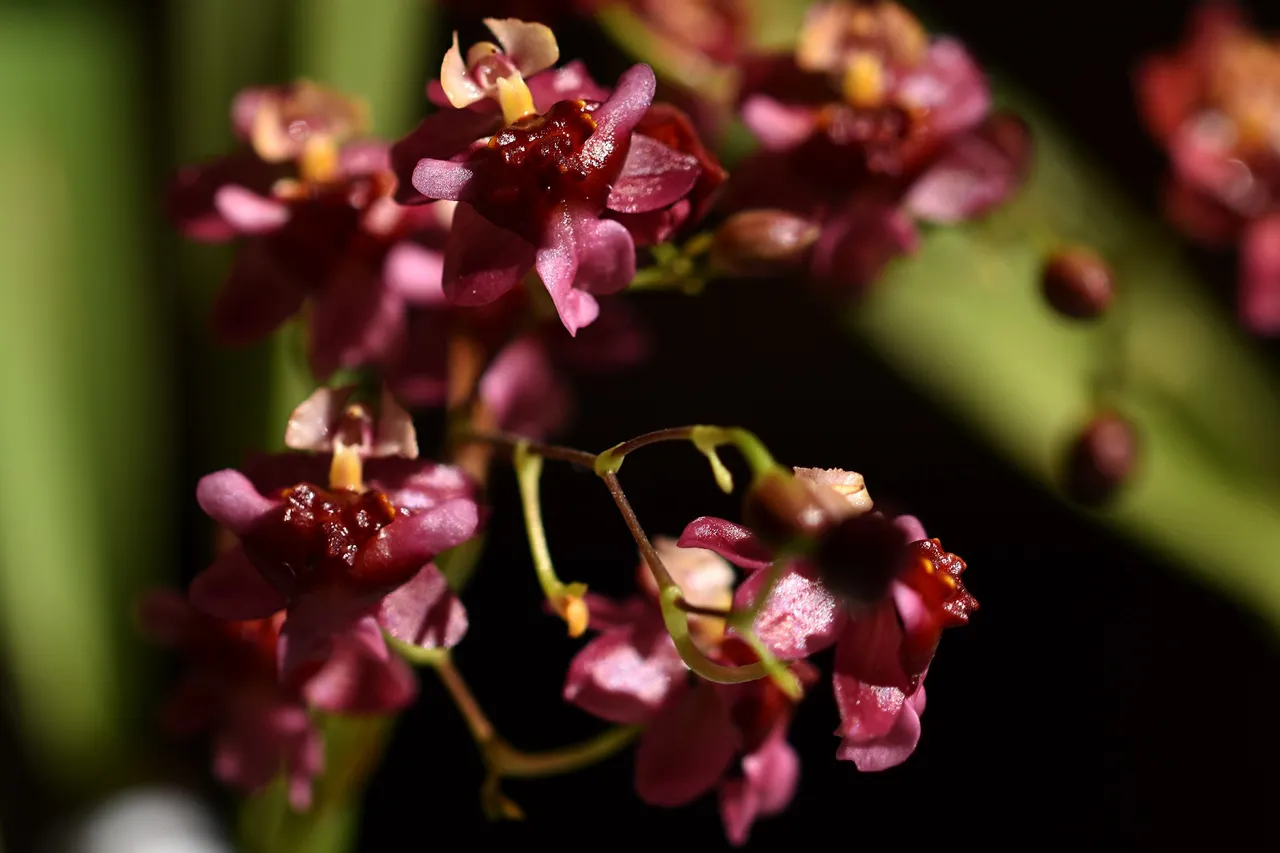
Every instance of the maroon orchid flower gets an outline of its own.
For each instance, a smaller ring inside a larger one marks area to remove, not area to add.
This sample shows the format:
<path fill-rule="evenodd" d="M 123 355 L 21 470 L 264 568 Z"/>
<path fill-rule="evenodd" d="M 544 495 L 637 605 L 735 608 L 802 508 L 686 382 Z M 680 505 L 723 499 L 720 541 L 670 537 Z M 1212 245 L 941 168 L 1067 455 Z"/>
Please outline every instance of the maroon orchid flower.
<path fill-rule="evenodd" d="M 157 590 L 144 597 L 138 610 L 141 626 L 152 638 L 178 649 L 188 662 L 183 678 L 163 709 L 164 726 L 179 735 L 214 729 L 213 760 L 215 774 L 221 781 L 253 793 L 261 790 L 282 771 L 287 778 L 290 803 L 300 812 L 310 806 L 312 778 L 323 769 L 322 741 L 307 712 L 308 706 L 336 714 L 390 714 L 409 705 L 418 689 L 412 671 L 401 659 L 389 655 L 372 619 L 334 639 L 330 656 L 300 685 L 281 685 L 276 676 L 277 648 L 283 613 L 256 620 L 233 622 L 219 620 L 197 611 L 177 592 Z"/>
<path fill-rule="evenodd" d="M 404 357 L 385 366 L 386 381 L 400 399 L 417 406 L 441 406 L 446 400 L 449 326 L 461 320 L 487 351 L 495 351 L 478 382 L 478 396 L 486 411 L 476 416 L 488 427 L 530 438 L 543 440 L 565 429 L 577 409 L 570 377 L 616 374 L 640 363 L 647 353 L 647 339 L 623 300 L 603 300 L 599 319 L 572 339 L 565 338 L 560 320 L 553 313 L 527 330 L 530 307 L 526 291 L 518 291 L 497 303 L 477 308 L 443 308 L 411 312 Z M 456 316 L 465 310 L 466 319 Z"/>
<path fill-rule="evenodd" d="M 863 770 L 879 770 L 899 764 L 913 752 L 920 734 L 918 715 L 924 708 L 923 681 L 943 628 L 965 623 L 977 604 L 959 579 L 966 565 L 926 536 L 918 521 L 907 515 L 892 520 L 870 510 L 864 488 L 846 493 L 852 510 L 828 522 L 811 556 L 787 559 L 767 601 L 761 605 L 754 627 L 759 638 L 782 660 L 800 660 L 834 645 L 836 649 L 834 685 L 841 717 L 839 758 L 852 760 Z M 752 573 L 736 591 L 735 604 L 740 610 L 754 605 L 770 576 L 775 551 L 748 528 L 723 519 L 703 517 L 689 524 L 679 540 L 680 546 L 709 549 Z M 798 469 L 797 475 L 817 485 L 842 479 L 846 472 Z"/>
<path fill-rule="evenodd" d="M 603 217 L 607 210 L 626 215 L 647 214 L 669 208 L 690 194 L 703 171 L 698 158 L 635 131 L 651 104 L 657 80 L 648 66 L 636 65 L 622 75 L 615 91 L 606 95 L 576 65 L 535 75 L 525 82 L 515 56 L 496 66 L 493 56 L 484 51 L 466 66 L 473 83 L 454 92 L 452 75 L 443 76 L 441 89 L 450 101 L 469 103 L 466 109 L 441 110 L 395 147 L 392 157 L 403 186 L 413 186 L 423 199 L 459 201 L 445 254 L 444 290 L 456 305 L 483 305 L 501 297 L 535 266 L 566 328 L 573 334 L 596 319 L 600 309 L 594 296 L 627 288 L 635 273 L 635 240 L 619 221 Z M 496 92 L 500 112 L 491 100 L 471 101 L 475 92 Z"/>
<path fill-rule="evenodd" d="M 170 215 L 187 236 L 205 242 L 241 241 L 232 272 L 213 305 L 212 325 L 217 338 L 228 344 L 245 344 L 260 339 L 308 304 L 310 358 L 313 371 L 322 378 L 340 367 L 356 367 L 379 359 L 402 340 L 406 306 L 428 301 L 439 288 L 445 227 L 436 209 L 403 207 L 392 200 L 395 184 L 385 144 L 369 140 L 351 141 L 366 124 L 361 106 L 306 81 L 291 85 L 244 90 L 233 104 L 233 126 L 251 151 L 180 171 L 170 191 Z"/>
<path fill-rule="evenodd" d="M 798 214 L 822 227 L 811 254 L 811 269 L 816 280 L 839 288 L 870 283 L 889 259 L 915 250 L 918 240 L 914 222 L 951 223 L 979 216 L 1008 198 L 1026 177 L 1030 146 L 1025 126 L 1011 116 L 991 114 L 989 90 L 981 70 L 959 42 L 944 37 L 931 41 L 915 19 L 895 3 L 819 3 L 810 10 L 794 56 L 766 58 L 748 64 L 742 116 L 764 146 L 736 172 L 728 194 L 733 209 L 772 208 Z"/>
<path fill-rule="evenodd" d="M 283 609 L 287 615 L 282 631 L 281 670 L 289 680 L 304 676 L 331 653 L 332 639 L 371 617 L 398 641 L 427 648 L 450 647 L 462 639 L 467 627 L 466 613 L 431 560 L 437 555 L 473 537 L 481 521 L 473 483 L 454 467 L 405 458 L 365 458 L 371 447 L 361 429 L 368 417 L 361 406 L 336 407 L 313 396 L 291 418 L 291 438 L 305 438 L 309 447 L 332 446 L 332 454 L 283 454 L 259 458 L 243 472 L 228 469 L 205 476 L 199 483 L 196 496 L 205 512 L 238 537 L 240 543 L 220 556 L 191 586 L 191 601 L 204 612 L 225 619 L 251 619 Z M 398 408 L 387 412 L 394 426 L 373 430 L 374 435 L 391 436 L 398 451 L 417 446 L 404 435 Z M 322 415 L 336 417 L 326 442 L 314 422 Z"/>
<path fill-rule="evenodd" d="M 1217 2 L 1203 5 L 1193 16 L 1185 44 L 1179 50 L 1149 58 L 1138 69 L 1135 80 L 1139 108 L 1152 134 L 1168 149 L 1174 175 L 1166 195 L 1166 212 L 1181 229 L 1196 240 L 1209 245 L 1239 244 L 1238 311 L 1243 324 L 1253 332 L 1270 335 L 1280 333 L 1280 168 L 1280 42 L 1263 39 L 1248 28 L 1235 4 Z"/>
<path fill-rule="evenodd" d="M 636 788 L 642 799 L 655 806 L 683 805 L 712 790 L 718 790 L 725 831 L 734 845 L 744 844 L 755 819 L 781 812 L 791 801 L 798 779 L 798 757 L 785 740 L 794 705 L 769 679 L 737 685 L 719 685 L 694 679 L 682 662 L 664 626 L 651 576 L 643 564 L 639 572 L 646 594 L 617 603 L 596 595 L 587 596 L 592 629 L 601 632 L 572 660 L 564 690 L 566 700 L 603 719 L 622 724 L 642 724 L 646 727 L 636 752 Z M 688 603 L 709 611 L 726 610 L 732 602 L 734 574 L 730 566 L 710 551 L 678 548 L 673 540 L 658 538 L 654 542 Z M 726 637 L 723 618 L 693 614 L 689 622 L 695 641 L 710 655 L 728 663 L 751 663 L 755 657 L 738 638 Z M 811 684 L 816 673 L 799 661 L 796 674 Z"/>

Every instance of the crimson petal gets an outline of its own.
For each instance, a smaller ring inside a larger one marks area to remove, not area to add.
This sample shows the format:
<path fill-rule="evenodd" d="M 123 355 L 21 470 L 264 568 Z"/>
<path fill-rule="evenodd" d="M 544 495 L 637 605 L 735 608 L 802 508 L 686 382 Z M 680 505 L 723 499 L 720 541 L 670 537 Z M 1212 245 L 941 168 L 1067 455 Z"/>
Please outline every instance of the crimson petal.
<path fill-rule="evenodd" d="M 242 547 L 236 546 L 222 553 L 212 564 L 193 579 L 189 590 L 190 602 L 200 611 L 217 618 L 237 621 L 269 617 L 286 606 L 285 597 L 268 583 L 250 560 Z"/>
<path fill-rule="evenodd" d="M 608 209 L 629 214 L 642 213 L 661 209 L 673 204 L 688 194 L 696 183 L 701 171 L 697 158 L 674 149 L 650 137 L 637 133 L 632 136 L 630 148 L 621 173 L 613 185 L 607 203 Z"/>
<path fill-rule="evenodd" d="M 467 203 L 458 203 L 445 250 L 443 273 L 443 287 L 446 298 L 455 305 L 476 306 L 491 303 L 513 288 L 534 264 L 534 247 L 517 234 L 492 223 Z"/>
<path fill-rule="evenodd" d="M 699 517 L 686 526 L 677 543 L 681 548 L 701 548 L 712 551 L 740 567 L 753 571 L 767 568 L 773 561 L 772 551 L 748 528 L 723 519 L 712 517 Z"/>
<path fill-rule="evenodd" d="M 676 806 L 689 802 L 712 788 L 723 776 L 740 744 L 729 711 L 718 692 L 705 683 L 678 687 L 649 724 L 637 748 L 635 775 L 637 794 L 648 804 L 660 806 Z"/>
<path fill-rule="evenodd" d="M 377 618 L 382 627 L 398 641 L 424 648 L 449 648 L 461 641 L 468 628 L 468 618 L 462 603 L 449 588 L 446 580 L 434 564 L 428 563 L 413 579 L 388 595 L 382 601 Z"/>

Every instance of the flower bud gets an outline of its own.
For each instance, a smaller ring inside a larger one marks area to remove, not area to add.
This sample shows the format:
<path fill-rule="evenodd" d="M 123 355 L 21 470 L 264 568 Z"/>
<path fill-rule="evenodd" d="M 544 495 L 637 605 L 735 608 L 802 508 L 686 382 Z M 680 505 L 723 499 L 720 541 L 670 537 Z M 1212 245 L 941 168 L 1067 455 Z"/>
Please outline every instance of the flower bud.
<path fill-rule="evenodd" d="M 1100 506 L 1112 499 L 1117 491 L 1131 479 L 1139 453 L 1138 439 L 1134 425 L 1116 413 L 1105 413 L 1095 417 L 1070 447 L 1067 458 L 1065 489 L 1072 499 L 1089 506 Z"/>
<path fill-rule="evenodd" d="M 747 276 L 773 274 L 793 270 L 803 265 L 809 249 L 818 238 L 820 231 L 819 226 L 811 220 L 780 210 L 760 209 L 745 211 L 731 216 L 716 232 L 712 249 L 712 262 L 719 269 L 730 274 Z"/>
<path fill-rule="evenodd" d="M 903 568 L 909 553 L 910 542 L 907 532 L 880 513 L 865 513 L 846 518 L 833 525 L 820 536 L 814 556 L 814 563 L 825 586 L 837 595 L 852 603 L 871 604 L 882 600 L 888 593 L 890 584 Z"/>
<path fill-rule="evenodd" d="M 1087 247 L 1072 246 L 1053 253 L 1047 260 L 1042 272 L 1041 284 L 1044 296 L 1056 311 L 1065 316 L 1077 319 L 1093 319 L 1104 313 L 1114 299 L 1114 279 L 1111 267 L 1096 253 Z"/>
<path fill-rule="evenodd" d="M 833 523 L 859 511 L 865 494 L 859 474 L 847 474 L 857 480 L 858 487 L 843 493 L 834 482 L 815 479 L 810 473 L 819 469 L 796 469 L 798 477 L 783 469 L 778 469 L 760 477 L 748 492 L 744 507 L 744 522 L 766 542 L 777 546 L 794 539 L 815 537 Z M 820 472 L 828 479 L 847 472 Z M 869 507 L 869 497 L 864 501 Z"/>

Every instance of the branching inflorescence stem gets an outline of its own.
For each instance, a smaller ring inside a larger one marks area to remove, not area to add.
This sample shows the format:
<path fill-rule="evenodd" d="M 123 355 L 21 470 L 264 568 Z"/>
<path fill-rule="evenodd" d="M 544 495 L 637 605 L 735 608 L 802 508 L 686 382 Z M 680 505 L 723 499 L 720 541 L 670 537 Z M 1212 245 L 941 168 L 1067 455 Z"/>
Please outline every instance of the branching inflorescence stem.
<path fill-rule="evenodd" d="M 756 652 L 759 662 L 730 667 L 711 660 L 691 639 L 688 617 L 693 610 L 639 522 L 617 475 L 628 454 L 662 442 L 688 441 L 709 458 L 717 484 L 726 491 L 732 490 L 732 477 L 718 456 L 718 448 L 726 444 L 735 446 L 748 463 L 754 480 L 780 468 L 756 435 L 736 427 L 688 426 L 656 431 L 625 441 L 599 454 L 526 440 L 515 436 L 475 432 L 467 434 L 463 439 L 508 449 L 513 456 L 535 569 L 550 606 L 567 621 L 572 637 L 584 632 L 589 618 L 582 584 L 562 584 L 552 565 L 541 516 L 538 486 L 543 458 L 567 462 L 593 470 L 606 485 L 657 584 L 664 623 L 684 663 L 699 676 L 717 683 L 742 683 L 770 676 L 786 694 L 798 699 L 803 689 L 795 675 L 758 640 L 751 625 L 769 590 L 745 612 L 729 614 L 729 622 Z"/>

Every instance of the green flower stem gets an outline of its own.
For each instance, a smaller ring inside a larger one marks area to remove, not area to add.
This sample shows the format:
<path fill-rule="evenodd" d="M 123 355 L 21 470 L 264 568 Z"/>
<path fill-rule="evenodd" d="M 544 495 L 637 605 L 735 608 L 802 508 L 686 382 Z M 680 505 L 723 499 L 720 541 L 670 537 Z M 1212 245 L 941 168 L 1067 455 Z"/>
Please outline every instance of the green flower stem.
<path fill-rule="evenodd" d="M 568 773 L 593 765 L 610 757 L 630 744 L 640 733 L 639 727 L 613 727 L 583 742 L 551 750 L 527 752 L 514 748 L 499 735 L 447 653 L 440 653 L 432 666 L 461 714 L 488 770 L 488 776 L 482 789 L 486 810 L 494 818 L 520 819 L 523 815 L 519 808 L 502 794 L 499 783 L 502 778 L 538 778 Z"/>
<path fill-rule="evenodd" d="M 538 496 L 538 483 L 544 458 L 552 458 L 591 468 L 603 479 L 658 586 L 664 622 L 685 664 L 705 679 L 720 683 L 742 683 L 772 676 L 785 693 L 798 698 L 802 689 L 792 673 L 776 661 L 762 644 L 757 644 L 761 660 L 751 665 L 726 667 L 709 659 L 691 639 L 688 622 L 688 609 L 679 587 L 645 533 L 616 475 L 627 455 L 646 446 L 667 441 L 691 441 L 704 453 L 722 444 L 733 444 L 744 455 L 756 476 L 779 467 L 760 440 L 744 429 L 710 426 L 688 426 L 652 432 L 621 443 L 599 455 L 499 434 L 469 433 L 464 439 L 503 447 L 512 451 L 535 567 L 547 598 L 560 611 L 556 596 L 571 595 L 579 585 L 564 586 L 555 575 L 546 542 Z M 583 630 L 587 614 L 582 608 Z"/>
<path fill-rule="evenodd" d="M 665 625 L 683 661 L 693 671 L 707 680 L 719 683 L 740 683 L 752 681 L 768 676 L 789 696 L 798 699 L 803 692 L 799 682 L 789 670 L 777 664 L 770 652 L 760 643 L 753 644 L 761 658 L 759 662 L 743 666 L 725 666 L 710 660 L 694 642 L 689 631 L 688 613 L 682 607 L 683 597 L 679 585 L 672 577 L 642 527 L 622 488 L 615 472 L 606 472 L 602 476 L 659 588 L 659 602 Z M 754 636 L 754 632 L 748 623 L 746 634 Z"/>
<path fill-rule="evenodd" d="M 543 458 L 529 450 L 529 442 L 521 441 L 515 445 L 513 462 L 517 478 L 529 545 L 537 577 L 547 601 L 566 622 L 571 636 L 580 636 L 586 629 L 589 616 L 583 598 L 587 587 L 580 583 L 564 584 L 556 575 L 547 541 L 542 517 L 539 487 Z"/>
<path fill-rule="evenodd" d="M 673 441 L 691 441 L 700 452 L 708 455 L 717 447 L 728 444 L 737 448 L 747 462 L 755 477 L 779 467 L 761 441 L 752 433 L 742 428 L 699 425 L 669 428 L 648 433 L 618 444 L 595 456 L 594 469 L 599 476 L 619 471 L 625 459 L 630 453 L 654 444 Z M 721 478 L 720 472 L 715 472 L 719 483 Z"/>

